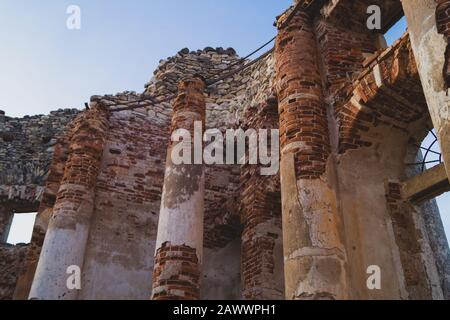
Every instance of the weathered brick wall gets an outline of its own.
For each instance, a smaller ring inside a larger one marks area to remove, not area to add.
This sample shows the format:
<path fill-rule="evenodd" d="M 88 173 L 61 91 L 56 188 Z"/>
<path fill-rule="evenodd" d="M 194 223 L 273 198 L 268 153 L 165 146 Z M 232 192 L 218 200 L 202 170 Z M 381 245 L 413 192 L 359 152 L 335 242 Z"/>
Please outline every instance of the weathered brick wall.
<path fill-rule="evenodd" d="M 427 265 L 425 259 L 433 259 L 433 257 L 426 257 L 424 254 L 424 245 L 428 240 L 424 238 L 423 230 L 419 228 L 414 216 L 416 213 L 412 205 L 403 200 L 402 194 L 401 185 L 398 181 L 388 181 L 386 184 L 386 198 L 388 209 L 392 222 L 397 245 L 399 249 L 405 280 L 405 283 L 408 294 L 408 299 L 415 300 L 427 300 L 433 297 L 432 289 L 434 284 L 426 269 Z"/>
<path fill-rule="evenodd" d="M 34 226 L 31 242 L 28 247 L 25 258 L 24 265 L 19 274 L 16 289 L 14 293 L 14 299 L 28 299 L 28 295 L 43 243 L 49 220 L 52 214 L 54 205 L 56 201 L 56 196 L 60 186 L 64 173 L 66 163 L 68 156 L 70 143 L 73 134 L 75 121 L 67 124 L 64 134 L 59 137 L 55 146 L 51 163 L 49 167 L 49 173 L 45 183 L 45 187 L 42 187 L 36 200 L 39 207 Z M 81 117 L 80 113 L 77 117 Z"/>
<path fill-rule="evenodd" d="M 236 75 L 230 80 L 226 80 L 224 84 L 217 85 L 227 89 L 217 90 L 215 87 L 208 89 L 207 104 L 207 115 L 206 128 L 218 128 L 223 132 L 227 129 L 234 129 L 244 126 L 248 119 L 243 113 L 250 114 L 255 107 L 265 102 L 271 94 L 274 81 L 274 55 L 270 55 L 258 63 Z M 238 199 L 240 191 L 239 185 L 240 165 L 215 165 L 206 167 L 205 216 L 205 247 L 210 248 L 224 248 L 230 241 L 239 236 L 242 228 L 238 211 Z"/>
<path fill-rule="evenodd" d="M 154 300 L 198 300 L 200 296 L 200 289 L 201 273 L 199 267 L 199 260 L 195 249 L 188 246 L 174 246 L 167 242 L 157 251 L 155 262 L 155 267 L 153 283 L 153 289 L 158 291 L 152 295 Z M 181 277 L 176 276 L 177 270 L 181 270 Z M 161 292 L 162 286 L 164 288 Z"/>
<path fill-rule="evenodd" d="M 446 61 L 444 66 L 443 75 L 446 82 L 447 89 L 450 84 L 450 41 L 449 43 L 450 37 L 450 1 L 446 0 L 437 0 L 436 17 L 437 27 L 439 33 L 443 34 L 447 41 L 447 48 L 445 53 L 445 57 Z"/>
<path fill-rule="evenodd" d="M 315 13 L 323 15 L 328 20 L 332 23 L 346 28 L 346 33 L 352 33 L 355 31 L 368 34 L 368 33 L 372 33 L 372 37 L 375 33 L 385 34 L 391 26 L 403 16 L 401 0 L 368 0 L 348 1 L 342 0 L 338 1 L 334 0 L 315 0 L 314 2 L 321 5 L 320 12 L 317 6 L 314 10 Z M 381 30 L 367 30 L 367 20 L 369 16 L 367 12 L 368 7 L 373 5 L 380 7 L 381 11 Z"/>
<path fill-rule="evenodd" d="M 15 289 L 17 280 L 19 274 L 22 270 L 26 253 L 27 247 L 26 245 L 19 245 L 15 246 L 6 244 L 0 244 L 0 300 L 12 300 Z"/>
<path fill-rule="evenodd" d="M 438 285 L 433 270 L 437 267 L 431 252 L 426 229 L 415 217 L 421 209 L 413 209 L 411 205 L 394 203 L 394 198 L 399 196 L 393 188 L 386 200 L 380 199 L 381 203 L 385 201 L 390 215 L 386 218 L 383 206 L 373 203 L 368 207 L 372 200 L 380 197 L 381 193 L 376 190 L 384 184 L 384 179 L 403 179 L 407 167 L 405 157 L 408 146 L 415 143 L 420 145 L 423 131 L 431 123 L 409 38 L 406 34 L 389 48 L 366 57 L 362 62 L 360 71 L 353 73 L 352 80 L 337 86 L 338 91 L 328 99 L 334 111 L 336 125 L 333 129 L 336 135 L 335 149 L 338 155 L 338 170 L 341 200 L 346 230 L 347 245 L 355 297 L 374 298 L 377 294 L 358 287 L 358 283 L 363 281 L 363 277 L 357 278 L 366 270 L 358 270 L 355 258 L 360 266 L 377 262 L 383 270 L 388 269 L 390 274 L 384 276 L 395 280 L 397 287 L 383 283 L 384 289 L 379 297 L 399 294 L 402 299 L 437 298 L 442 296 Z M 388 221 L 388 228 L 373 227 L 377 219 Z M 363 190 L 357 190 L 348 185 L 353 178 L 354 183 L 365 185 Z M 366 255 L 374 240 L 378 242 L 377 250 L 373 251 L 371 256 Z M 358 210 L 359 205 L 366 207 L 365 212 Z M 389 252 L 388 247 L 399 248 L 398 252 L 394 250 Z M 359 238 L 351 235 L 356 232 L 360 233 Z M 395 235 L 390 235 L 390 224 Z M 350 170 L 354 171 L 357 175 L 350 174 Z M 370 195 L 364 190 L 372 190 Z M 375 177 L 376 171 L 381 177 Z M 396 263 L 399 258 L 400 264 Z"/>
<path fill-rule="evenodd" d="M 367 56 L 372 54 L 376 51 L 375 44 L 374 34 L 367 32 L 367 29 L 357 24 L 350 27 L 330 22 L 329 19 L 320 17 L 316 18 L 314 27 L 320 50 L 320 55 L 325 73 L 324 77 L 325 85 L 324 87 L 326 98 L 331 102 L 339 99 L 339 92 L 337 92 L 341 87 L 352 83 L 353 77 L 361 72 L 363 68 L 363 62 Z M 351 20 L 350 16 L 346 16 L 346 19 Z"/>
<path fill-rule="evenodd" d="M 414 57 L 412 53 L 409 39 L 406 35 L 391 47 L 364 62 L 365 68 L 351 85 L 341 88 L 348 95 L 344 103 L 337 101 L 335 105 L 335 113 L 339 130 L 339 153 L 343 153 L 348 150 L 371 146 L 370 134 L 366 134 L 370 128 L 377 127 L 381 125 L 393 126 L 402 130 L 407 130 L 408 125 L 424 118 L 429 118 L 427 107 L 420 81 Z"/>
<path fill-rule="evenodd" d="M 49 223 L 30 293 L 30 298 L 37 299 L 76 299 L 78 292 L 67 288 L 65 274 L 70 265 L 83 266 L 87 240 L 88 240 L 91 220 L 95 210 L 95 189 L 102 161 L 102 155 L 109 129 L 109 113 L 108 108 L 97 103 L 92 103 L 90 108 L 75 120 L 63 177 L 57 194 L 52 216 Z M 59 261 L 55 265 L 55 260 Z"/>
<path fill-rule="evenodd" d="M 159 117 L 151 117 L 139 111 L 127 111 L 110 115 L 109 122 L 110 131 L 106 139 L 101 168 L 96 185 L 95 209 L 91 223 L 91 230 L 86 250 L 83 285 L 79 298 L 84 299 L 105 299 L 112 298 L 135 299 L 144 299 L 149 297 L 151 292 L 150 286 L 153 267 L 153 258 L 155 247 L 156 233 L 164 171 L 165 158 L 168 139 L 167 118 Z M 117 280 L 120 284 L 120 289 L 114 290 L 118 284 L 111 280 L 120 275 Z M 104 270 L 103 276 L 98 276 L 98 270 Z M 99 103 L 106 103 L 110 100 L 106 98 Z"/>
<path fill-rule="evenodd" d="M 417 218 L 425 208 L 414 209 L 414 229 L 407 230 L 409 241 L 420 248 L 420 253 L 416 252 L 418 262 L 405 261 L 404 265 L 397 263 L 403 253 L 394 250 L 405 239 L 396 239 L 391 230 L 396 234 L 402 233 L 407 226 L 387 216 L 384 181 L 391 178 L 404 179 L 406 166 L 405 154 L 409 144 L 421 144 L 416 134 L 430 124 L 430 119 L 409 39 L 405 36 L 388 49 L 379 51 L 378 35 L 366 28 L 366 10 L 369 5 L 376 4 L 382 6 L 383 28 L 387 28 L 401 14 L 401 3 L 397 1 L 323 1 L 320 12 L 314 8 L 314 3 L 304 2 L 304 7 L 280 32 L 278 43 L 277 76 L 281 112 L 295 104 L 299 96 L 321 102 L 320 89 L 323 85 L 322 116 L 330 128 L 331 147 L 327 153 L 333 160 L 325 164 L 331 185 L 335 185 L 340 206 L 339 210 L 344 219 L 344 234 L 348 260 L 350 298 L 415 297 L 425 296 L 439 298 L 441 290 L 433 270 L 440 267 L 435 262 L 432 251 L 433 241 L 427 233 L 424 222 Z M 383 290 L 379 292 L 368 292 L 364 286 L 366 267 L 376 263 L 382 267 L 384 277 Z M 313 117 L 300 126 L 292 123 L 291 129 L 292 139 L 303 136 L 303 143 L 298 143 L 298 148 L 304 147 L 309 127 L 314 121 Z M 417 283 L 403 290 L 405 279 L 402 271 L 408 271 L 408 279 L 426 279 L 427 285 Z M 302 43 L 304 52 L 312 51 L 307 60 L 300 52 L 283 51 L 284 47 L 295 50 L 295 42 Z M 296 272 L 288 266 L 285 273 L 292 279 L 287 279 L 286 285 L 300 272 L 298 267 Z M 318 116 L 314 104 L 309 103 L 305 109 Z M 317 199 L 311 207 L 303 205 L 302 212 L 307 212 L 320 203 Z M 327 143 L 316 135 L 313 139 L 323 147 Z M 296 23 L 296 16 L 303 16 L 308 17 L 300 24 Z M 307 197 L 300 200 L 307 203 L 315 194 L 310 192 Z M 317 44 L 319 50 L 317 56 L 312 49 Z M 290 242 L 285 233 L 285 244 Z M 324 132 L 315 128 L 314 133 Z M 297 72 L 289 73 L 289 67 Z M 283 101 L 283 97 L 289 97 L 289 101 Z M 297 163 L 298 152 L 294 149 Z M 312 18 L 315 22 L 310 30 Z M 321 195 L 326 196 L 325 187 Z M 279 129 L 284 130 L 282 121 Z M 434 288 L 429 291 L 426 286 Z"/>
<path fill-rule="evenodd" d="M 323 93 L 323 82 L 316 36 L 314 28 L 314 14 L 308 10 L 287 12 L 276 22 L 279 30 L 275 51 L 276 63 L 276 85 L 278 96 L 280 119 L 281 153 L 281 180 L 283 223 L 283 238 L 286 298 L 303 300 L 308 299 L 343 299 L 347 298 L 346 250 L 341 240 L 341 226 L 336 195 L 336 187 L 334 183 L 327 107 Z M 287 26 L 284 21 L 290 21 Z M 323 270 L 333 270 L 328 273 Z"/>
<path fill-rule="evenodd" d="M 420 248 L 426 270 L 428 270 L 427 277 L 431 285 L 431 290 L 434 297 L 448 300 L 450 297 L 450 250 L 439 207 L 435 199 L 419 203 L 412 204 L 402 198 L 402 209 L 405 208 L 405 214 L 408 214 L 413 221 L 417 231 L 411 235 L 420 233 Z M 423 150 L 417 147 L 425 138 L 429 133 L 429 124 L 421 129 L 417 130 L 416 135 L 411 138 L 411 143 L 409 144 L 407 156 L 405 160 L 406 163 L 420 163 L 424 160 L 423 155 Z M 422 173 L 422 164 L 416 165 L 408 165 L 406 168 L 406 179 L 411 178 Z M 442 290 L 442 297 L 438 296 Z M 393 181 L 394 184 L 399 181 Z M 400 224 L 401 227 L 406 224 Z"/>
<path fill-rule="evenodd" d="M 171 114 L 171 103 L 163 103 L 148 108 L 109 114 L 109 131 L 106 139 L 101 168 L 96 184 L 95 199 L 95 208 L 92 218 L 86 254 L 85 275 L 79 298 L 133 298 L 144 299 L 150 296 L 151 271 L 153 267 L 153 255 L 167 147 L 169 136 L 169 122 Z M 206 168 L 205 223 L 205 247 L 216 250 L 216 259 L 240 260 L 240 252 L 229 244 L 239 237 L 241 229 L 237 202 L 240 168 L 236 166 L 224 166 Z M 211 88 L 206 92 L 207 110 L 207 127 L 231 128 L 237 126 L 245 107 L 265 98 L 272 82 L 273 58 L 269 57 L 258 64 Z M 238 59 L 233 51 L 209 50 L 187 54 L 181 53 L 156 72 L 155 82 L 148 85 L 146 93 L 125 92 L 114 96 L 93 96 L 92 101 L 113 109 L 151 102 L 150 95 L 173 92 L 167 89 L 191 70 L 211 69 L 212 75 Z M 66 166 L 68 147 L 72 135 L 70 130 L 57 146 L 40 210 L 47 217 L 52 214 L 56 193 Z M 235 283 L 241 278 L 239 274 L 226 274 L 219 266 L 206 262 L 214 269 L 206 270 L 212 281 Z M 113 290 L 110 279 L 112 273 L 121 275 L 130 285 L 123 285 L 120 290 Z M 36 248 L 30 256 L 30 265 L 35 264 L 35 256 L 42 241 L 42 227 L 35 235 L 33 242 Z M 24 285 L 33 277 L 26 273 L 23 277 Z M 233 290 L 233 298 L 239 298 L 241 292 Z M 105 276 L 98 276 L 97 270 L 105 270 Z M 231 293 L 221 292 L 219 298 Z M 232 258 L 228 248 L 234 249 Z M 133 259 L 127 259 L 131 252 Z M 179 69 L 180 64 L 185 66 Z"/>
<path fill-rule="evenodd" d="M 316 39 L 312 25 L 313 21 L 310 14 L 300 12 L 291 20 L 289 28 L 280 29 L 277 41 L 276 62 L 277 69 L 276 84 L 278 93 L 280 120 L 280 136 L 281 150 L 289 146 L 295 149 L 295 162 L 298 178 L 313 179 L 320 177 L 325 171 L 328 157 L 330 153 L 329 136 L 326 109 L 323 102 L 322 81 L 318 67 Z"/>
<path fill-rule="evenodd" d="M 241 216 L 243 226 L 242 237 L 242 261 L 241 265 L 243 292 L 243 298 L 256 300 L 275 299 L 284 299 L 283 259 L 281 217 L 281 196 L 279 175 L 267 176 L 262 176 L 260 171 L 261 165 L 248 164 L 248 154 L 247 156 L 247 164 L 242 167 L 240 179 L 240 195 L 239 199 Z M 244 115 L 243 125 L 244 129 L 267 129 L 270 135 L 270 129 L 277 129 L 279 121 L 277 99 L 273 97 L 264 102 L 252 108 L 248 108 Z M 256 149 L 248 152 L 258 152 Z"/>
<path fill-rule="evenodd" d="M 429 289 L 433 259 L 425 249 L 430 241 L 426 229 L 415 216 L 406 215 L 409 205 L 398 205 L 398 192 L 394 187 L 384 190 L 385 179 L 397 180 L 405 177 L 405 155 L 408 143 L 417 138 L 417 133 L 430 121 L 408 38 L 404 37 L 391 48 L 377 52 L 376 35 L 365 28 L 366 9 L 371 3 L 382 6 L 383 22 L 397 15 L 399 1 L 317 1 L 303 1 L 303 10 L 280 33 L 276 53 L 206 90 L 206 127 L 222 129 L 241 127 L 280 127 L 282 146 L 294 152 L 295 167 L 290 174 L 296 176 L 293 184 L 303 204 L 302 214 L 309 224 L 304 230 L 305 246 L 297 245 L 287 259 L 299 261 L 305 251 L 311 272 L 333 268 L 338 276 L 329 281 L 337 284 L 319 291 L 317 295 L 307 286 L 327 286 L 318 272 L 308 282 L 296 281 L 297 288 L 304 288 L 287 298 L 338 297 L 346 289 L 350 298 L 422 298 L 437 294 L 439 284 L 433 289 Z M 92 184 L 94 204 L 84 260 L 82 289 L 77 299 L 145 299 L 150 298 L 157 228 L 172 113 L 172 101 L 145 108 L 109 114 L 108 126 L 103 149 L 89 154 L 98 160 L 99 170 Z M 202 289 L 190 290 L 173 281 L 173 289 L 185 290 L 186 297 L 209 299 L 282 298 L 281 210 L 279 177 L 260 177 L 257 165 L 205 167 L 204 271 L 202 275 L 196 267 L 198 258 L 192 248 L 166 245 L 159 250 L 158 263 L 162 266 L 181 253 L 192 282 L 202 282 Z M 71 120 L 71 112 L 20 120 L 6 118 L 0 111 L 0 130 L 5 148 L 0 149 L 0 168 L 9 168 L 0 172 L 0 184 L 14 176 L 24 187 L 0 187 L 0 198 L 42 200 L 31 246 L 27 255 L 27 270 L 20 273 L 17 297 L 26 298 L 49 218 L 52 214 L 63 177 L 72 166 L 67 161 L 75 129 L 84 123 L 83 116 L 79 117 L 55 146 L 51 138 L 40 140 L 49 131 L 52 137 L 63 130 L 58 126 Z M 211 79 L 239 59 L 233 49 L 207 48 L 197 51 L 181 50 L 176 56 L 162 60 L 142 95 L 133 92 L 93 97 L 91 101 L 112 109 L 151 103 L 154 95 L 166 97 L 175 93 L 180 80 L 195 74 Z M 366 279 L 365 268 L 370 264 L 380 264 L 384 271 L 385 287 L 382 293 L 369 293 L 364 286 Z M 440 1 L 436 15 L 440 31 L 447 37 L 447 1 Z M 275 125 L 277 116 L 270 98 L 276 84 L 279 97 L 280 125 Z M 303 276 L 294 262 L 290 282 Z M 341 248 L 338 234 L 341 227 L 345 229 L 345 248 Z M 16 145 L 9 132 L 20 132 Z M 348 267 L 350 281 L 347 288 L 345 271 Z M 339 224 L 340 215 L 344 216 L 344 228 Z M 49 169 L 52 152 L 53 160 L 47 179 L 45 174 Z M 288 227 L 298 233 L 297 224 Z M 19 157 L 11 153 L 17 148 Z M 10 277 L 7 284 L 11 296 Z"/>

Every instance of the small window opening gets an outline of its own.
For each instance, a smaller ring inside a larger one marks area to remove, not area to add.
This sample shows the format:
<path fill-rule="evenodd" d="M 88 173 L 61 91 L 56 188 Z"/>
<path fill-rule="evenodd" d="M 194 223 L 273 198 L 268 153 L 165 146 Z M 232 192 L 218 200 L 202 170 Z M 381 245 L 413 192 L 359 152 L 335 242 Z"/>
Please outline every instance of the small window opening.
<path fill-rule="evenodd" d="M 7 241 L 8 244 L 16 245 L 19 244 L 29 244 L 31 241 L 32 235 L 37 213 L 15 213 L 9 230 Z"/>
<path fill-rule="evenodd" d="M 429 132 L 429 133 L 425 139 L 424 139 L 420 148 L 422 153 L 423 158 L 422 171 L 426 170 L 441 164 L 442 162 L 442 155 L 439 143 L 438 138 L 434 129 Z"/>
<path fill-rule="evenodd" d="M 424 166 L 426 170 L 441 164 L 442 162 L 442 158 L 441 151 L 438 139 L 434 129 L 429 132 L 428 136 L 424 139 L 420 148 L 423 156 Z M 450 191 L 435 198 L 440 212 L 441 218 L 445 231 L 448 240 L 450 243 Z"/>
<path fill-rule="evenodd" d="M 403 17 L 396 22 L 384 35 L 384 37 L 386 41 L 387 46 L 390 46 L 394 44 L 396 40 L 400 39 L 404 34 L 407 30 L 407 22 L 406 17 L 403 16 Z"/>

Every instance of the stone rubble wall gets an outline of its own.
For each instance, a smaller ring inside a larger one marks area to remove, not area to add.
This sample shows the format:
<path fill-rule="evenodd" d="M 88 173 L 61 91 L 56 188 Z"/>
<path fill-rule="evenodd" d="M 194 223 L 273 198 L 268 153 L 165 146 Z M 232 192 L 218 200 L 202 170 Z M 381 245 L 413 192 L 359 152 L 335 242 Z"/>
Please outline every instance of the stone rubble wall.
<path fill-rule="evenodd" d="M 6 244 L 0 244 L 0 300 L 11 300 L 13 296 L 16 285 L 18 275 L 23 267 L 27 246 L 25 245 L 19 245 L 15 246 Z"/>
<path fill-rule="evenodd" d="M 46 175 L 48 171 L 57 139 L 64 131 L 68 123 L 71 122 L 80 111 L 76 109 L 61 109 L 52 112 L 48 115 L 26 116 L 22 118 L 13 118 L 5 116 L 4 112 L 0 111 L 0 185 L 28 185 L 33 184 L 41 186 L 45 184 Z"/>

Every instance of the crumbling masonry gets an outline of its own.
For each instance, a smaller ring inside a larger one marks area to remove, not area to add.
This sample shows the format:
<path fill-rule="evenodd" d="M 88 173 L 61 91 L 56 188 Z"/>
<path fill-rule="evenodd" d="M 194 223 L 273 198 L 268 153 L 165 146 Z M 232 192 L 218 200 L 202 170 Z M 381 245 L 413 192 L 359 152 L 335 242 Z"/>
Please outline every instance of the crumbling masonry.
<path fill-rule="evenodd" d="M 299 0 L 276 20 L 278 35 L 274 51 L 242 71 L 234 49 L 210 48 L 190 52 L 187 48 L 160 63 L 144 93 L 125 92 L 118 95 L 93 96 L 88 110 L 59 110 L 48 115 L 14 119 L 0 113 L 0 299 L 414 299 L 450 299 L 450 252 L 434 197 L 450 190 L 450 120 L 448 90 L 450 82 L 450 1 L 436 0 Z M 172 131 L 182 128 L 192 132 L 197 119 L 207 128 L 280 129 L 280 171 L 276 176 L 260 176 L 261 165 L 175 165 L 170 158 Z M 31 244 L 14 246 L 5 243 L 13 213 L 38 212 Z M 441 145 L 443 164 L 425 172 L 410 163 L 420 162 L 419 146 L 431 127 L 435 129 Z M 409 31 L 389 48 L 382 36 L 404 13 L 408 21 Z M 376 4 L 382 9 L 382 30 L 367 29 L 367 7 Z M 74 265 L 81 268 L 81 290 L 67 288 L 67 267 Z M 381 271 L 381 289 L 372 290 L 367 286 L 368 268 L 377 265 Z M 209 87 L 204 79 L 214 79 L 232 64 L 237 73 Z M 154 97 L 177 97 L 154 105 Z"/>

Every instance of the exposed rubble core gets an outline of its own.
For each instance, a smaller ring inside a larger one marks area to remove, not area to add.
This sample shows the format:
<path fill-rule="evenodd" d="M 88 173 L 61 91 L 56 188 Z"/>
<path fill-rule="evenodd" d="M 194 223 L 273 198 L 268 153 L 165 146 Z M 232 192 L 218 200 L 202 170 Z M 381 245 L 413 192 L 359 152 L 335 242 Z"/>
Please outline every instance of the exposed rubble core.
<path fill-rule="evenodd" d="M 142 94 L 128 91 L 115 95 L 92 96 L 88 110 L 59 110 L 48 115 L 11 119 L 0 113 L 0 236 L 4 243 L 13 213 L 38 212 L 31 245 L 0 245 L 0 299 L 416 299 L 450 299 L 450 252 L 436 203 L 431 198 L 450 189 L 448 181 L 449 155 L 448 70 L 447 13 L 450 1 L 427 2 L 423 9 L 414 7 L 415 1 L 379 1 L 312 0 L 297 2 L 277 19 L 278 36 L 274 50 L 246 69 L 239 69 L 244 63 L 232 48 L 184 49 L 161 62 Z M 180 127 L 192 131 L 194 121 L 202 119 L 205 129 L 280 129 L 280 173 L 270 176 L 260 175 L 261 166 L 252 163 L 177 167 L 170 161 L 171 133 Z M 419 145 L 433 125 L 441 140 L 443 164 L 435 171 L 423 173 L 411 164 L 420 160 Z M 410 30 L 387 49 L 382 35 L 405 11 Z M 383 30 L 367 30 L 365 9 L 372 3 L 382 7 Z M 82 268 L 81 290 L 68 289 L 66 268 L 72 265 Z M 366 285 L 370 266 L 378 266 L 381 271 L 381 290 L 372 290 Z M 207 84 L 232 69 L 237 72 L 212 86 Z"/>

